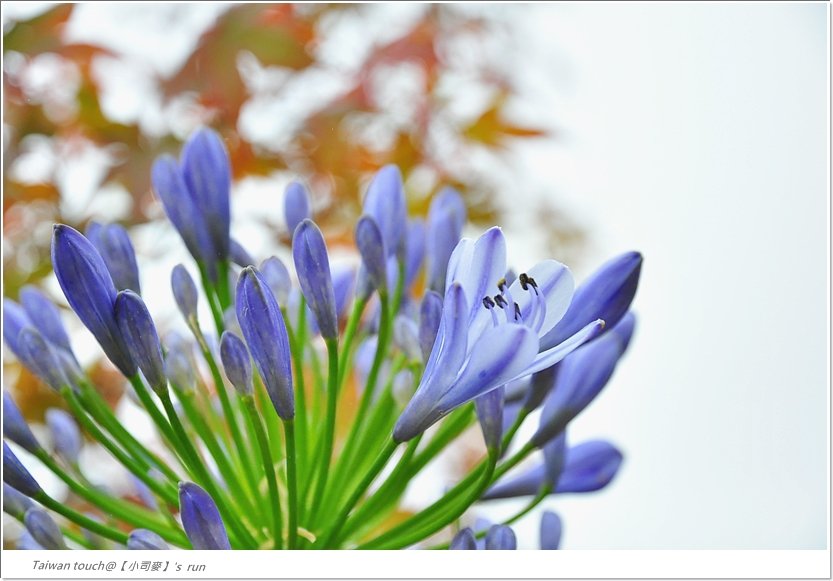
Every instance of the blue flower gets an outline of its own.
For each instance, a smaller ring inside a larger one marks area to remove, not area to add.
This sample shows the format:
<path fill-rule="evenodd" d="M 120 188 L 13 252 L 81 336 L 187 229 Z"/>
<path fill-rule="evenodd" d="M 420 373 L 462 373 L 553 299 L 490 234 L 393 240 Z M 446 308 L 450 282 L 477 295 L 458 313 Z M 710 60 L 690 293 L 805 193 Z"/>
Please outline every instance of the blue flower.
<path fill-rule="evenodd" d="M 259 273 L 251 266 L 243 270 L 237 285 L 236 296 L 236 310 L 239 323 L 248 348 L 273 404 L 279 416 L 284 420 L 293 418 L 295 413 L 290 350 L 287 330 L 278 305 L 270 289 Z"/>
<path fill-rule="evenodd" d="M 54 448 L 56 452 L 71 464 L 77 463 L 82 445 L 82 437 L 78 426 L 72 416 L 65 411 L 59 408 L 50 408 L 45 415 L 46 422 L 51 434 Z"/>
<path fill-rule="evenodd" d="M 41 447 L 11 396 L 8 392 L 3 392 L 3 435 L 7 438 L 32 454 L 36 454 L 41 448 Z"/>
<path fill-rule="evenodd" d="M 102 225 L 92 221 L 87 228 L 85 234 L 99 252 L 106 266 L 117 289 L 122 290 L 129 289 L 141 295 L 139 272 L 134 249 L 127 232 L 121 225 L 117 224 Z"/>
<path fill-rule="evenodd" d="M 323 338 L 332 340 L 338 337 L 338 324 L 335 295 L 332 281 L 326 244 L 319 228 L 315 223 L 308 219 L 301 222 L 295 231 L 292 248 L 294 261 L 303 295 L 315 317 Z"/>
<path fill-rule="evenodd" d="M 474 399 L 476 411 L 483 435 L 486 446 L 490 453 L 495 454 L 500 452 L 503 429 L 502 421 L 503 417 L 504 397 L 505 388 L 501 386 Z"/>
<path fill-rule="evenodd" d="M 467 527 L 460 530 L 453 538 L 449 546 L 449 550 L 477 550 L 477 543 L 476 538 L 471 528 Z"/>
<path fill-rule="evenodd" d="M 50 343 L 72 354 L 72 349 L 69 338 L 61 319 L 60 310 L 40 290 L 30 285 L 25 285 L 20 292 L 20 302 L 30 321 Z"/>
<path fill-rule="evenodd" d="M 371 181 L 364 199 L 363 206 L 364 213 L 374 218 L 380 229 L 385 245 L 386 253 L 390 256 L 397 256 L 404 259 L 407 211 L 401 173 L 395 165 L 386 165 L 378 171 Z"/>
<path fill-rule="evenodd" d="M 362 263 L 372 286 L 382 294 L 388 293 L 388 281 L 386 253 L 385 245 L 380 228 L 374 218 L 368 215 L 364 215 L 359 220 L 355 229 L 355 238 L 357 247 L 362 258 Z"/>
<path fill-rule="evenodd" d="M 485 538 L 485 550 L 517 550 L 517 545 L 516 536 L 510 527 L 503 525 L 493 525 L 488 531 Z"/>
<path fill-rule="evenodd" d="M 406 262 L 404 287 L 409 289 L 416 278 L 422 265 L 425 253 L 426 245 L 426 232 L 424 223 L 418 219 L 413 219 L 408 221 L 406 240 Z"/>
<path fill-rule="evenodd" d="M 297 227 L 303 220 L 312 218 L 309 196 L 308 192 L 304 185 L 297 181 L 293 181 L 287 186 L 284 197 L 284 215 L 290 237 L 294 233 Z"/>
<path fill-rule="evenodd" d="M 243 268 L 256 265 L 256 261 L 249 253 L 239 242 L 232 238 L 230 241 L 230 252 L 229 257 L 232 262 Z"/>
<path fill-rule="evenodd" d="M 130 550 L 169 550 L 168 546 L 162 538 L 154 532 L 144 529 L 136 529 L 129 534 L 126 547 Z"/>
<path fill-rule="evenodd" d="M 199 296 L 197 288 L 191 276 L 182 264 L 178 264 L 173 269 L 171 275 L 171 286 L 175 301 L 179 310 L 189 325 L 194 325 L 197 320 L 197 312 Z"/>
<path fill-rule="evenodd" d="M 7 484 L 21 493 L 31 498 L 37 496 L 42 493 L 42 489 L 12 451 L 4 440 L 3 445 L 3 481 Z"/>
<path fill-rule="evenodd" d="M 507 270 L 505 240 L 499 228 L 491 228 L 476 241 L 463 238 L 452 255 L 448 265 L 446 297 L 444 301 L 440 329 L 417 392 L 398 420 L 394 430 L 394 440 L 401 442 L 413 438 L 458 406 L 511 381 L 550 367 L 581 345 L 596 336 L 604 326 L 603 321 L 594 321 L 562 343 L 539 353 L 539 339 L 556 324 L 567 309 L 573 290 L 573 277 L 565 266 L 553 260 L 546 260 L 537 264 L 510 285 L 503 279 Z M 488 293 L 496 291 L 500 293 L 491 298 Z"/>
<path fill-rule="evenodd" d="M 22 520 L 27 510 L 35 506 L 32 500 L 27 497 L 8 484 L 4 482 L 2 499 L 3 505 L 3 511 L 17 519 Z"/>
<path fill-rule="evenodd" d="M 250 356 L 245 344 L 238 336 L 229 331 L 225 331 L 221 338 L 220 348 L 221 358 L 227 377 L 238 392 L 242 395 L 253 395 L 253 383 Z"/>
<path fill-rule="evenodd" d="M 64 387 L 71 384 L 67 371 L 72 363 L 69 359 L 61 359 L 59 351 L 47 342 L 39 332 L 32 327 L 25 327 L 18 336 L 18 342 L 21 353 L 21 359 L 38 377 L 54 390 L 59 391 Z"/>
<path fill-rule="evenodd" d="M 180 509 L 182 524 L 188 538 L 195 550 L 230 550 L 231 548 L 225 527 L 215 503 L 209 494 L 195 483 L 183 482 L 179 486 Z"/>
<path fill-rule="evenodd" d="M 427 290 L 424 295 L 420 306 L 419 337 L 424 362 L 428 360 L 432 351 L 440 326 L 442 315 L 442 308 L 443 300 L 441 295 L 433 291 Z"/>
<path fill-rule="evenodd" d="M 441 294 L 445 291 L 447 268 L 449 260 L 454 249 L 460 240 L 463 226 L 466 220 L 466 209 L 460 194 L 451 188 L 446 188 L 433 198 L 428 211 L 426 234 L 426 255 L 427 283 L 429 288 Z"/>
<path fill-rule="evenodd" d="M 545 511 L 542 515 L 540 523 L 540 550 L 556 550 L 559 548 L 563 529 L 561 519 L 555 512 L 549 511 Z"/>
<path fill-rule="evenodd" d="M 56 225 L 53 230 L 52 251 L 53 268 L 68 303 L 84 325 L 88 328 L 99 343 L 107 356 L 125 376 L 130 377 L 136 373 L 136 366 L 122 337 L 114 313 L 114 307 L 117 291 L 107 268 L 92 243 L 77 231 L 66 225 Z"/>
<path fill-rule="evenodd" d="M 60 529 L 53 519 L 44 510 L 34 507 L 27 510 L 24 517 L 24 523 L 26 528 L 32 536 L 35 541 L 45 549 L 50 550 L 66 550 L 67 548 Z"/>
<path fill-rule="evenodd" d="M 116 317 L 123 337 L 140 369 L 153 390 L 158 393 L 164 393 L 167 389 L 167 379 L 161 350 L 161 346 L 155 324 L 143 300 L 134 291 L 126 290 L 119 293 L 114 308 Z"/>
<path fill-rule="evenodd" d="M 260 266 L 260 271 L 262 276 L 269 286 L 273 293 L 279 305 L 287 305 L 292 287 L 290 274 L 284 263 L 278 258 L 273 256 L 263 261 Z"/>

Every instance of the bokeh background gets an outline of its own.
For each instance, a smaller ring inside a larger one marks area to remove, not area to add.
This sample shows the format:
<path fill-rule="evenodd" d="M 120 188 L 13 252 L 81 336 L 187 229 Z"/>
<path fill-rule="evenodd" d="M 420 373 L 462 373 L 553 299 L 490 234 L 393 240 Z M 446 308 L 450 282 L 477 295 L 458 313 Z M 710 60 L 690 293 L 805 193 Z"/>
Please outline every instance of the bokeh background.
<path fill-rule="evenodd" d="M 614 484 L 598 494 L 547 500 L 565 521 L 564 548 L 825 548 L 828 541 L 827 224 L 828 208 L 828 7 L 825 3 L 779 4 L 338 5 L 114 4 L 52 5 L 10 2 L 3 5 L 3 239 L 4 295 L 14 298 L 22 284 L 37 283 L 61 300 L 49 263 L 50 226 L 57 220 L 82 228 L 91 218 L 128 225 L 139 253 L 146 301 L 165 329 L 176 325 L 168 284 L 169 268 L 186 256 L 149 187 L 149 166 L 158 153 L 175 151 L 194 127 L 208 123 L 227 137 L 235 173 L 232 234 L 259 259 L 274 253 L 287 238 L 281 214 L 283 187 L 300 175 L 313 190 L 315 213 L 333 244 L 348 250 L 362 190 L 375 169 L 392 161 L 404 169 L 411 213 L 424 214 L 431 193 L 452 184 L 465 195 L 474 234 L 489 224 L 503 224 L 510 239 L 510 259 L 519 269 L 550 255 L 569 264 L 580 280 L 605 258 L 635 248 L 646 256 L 637 303 L 639 334 L 608 389 L 573 425 L 571 439 L 606 437 L 621 447 L 627 458 Z M 3 379 L 35 422 L 55 400 L 9 357 L 4 358 Z M 81 358 L 117 404 L 120 383 L 69 315 Z M 440 492 L 467 456 L 451 456 L 418 486 L 412 502 Z M 537 518 L 516 526 L 522 546 L 535 546 Z M 509 501 L 486 506 L 482 516 L 497 519 L 517 510 Z"/>

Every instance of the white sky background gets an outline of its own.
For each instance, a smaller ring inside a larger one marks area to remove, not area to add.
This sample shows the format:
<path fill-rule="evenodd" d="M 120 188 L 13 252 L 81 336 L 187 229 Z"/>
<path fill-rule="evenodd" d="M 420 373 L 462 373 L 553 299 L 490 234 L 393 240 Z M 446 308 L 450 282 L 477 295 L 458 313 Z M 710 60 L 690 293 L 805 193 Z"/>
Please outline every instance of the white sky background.
<path fill-rule="evenodd" d="M 544 505 L 560 512 L 565 524 L 564 548 L 825 548 L 827 516 L 826 237 L 827 197 L 827 7 L 820 4 L 704 4 L 668 5 L 639 4 L 515 5 L 474 8 L 501 11 L 518 32 L 510 37 L 524 96 L 516 111 L 560 132 L 558 141 L 536 140 L 513 150 L 513 171 L 523 176 L 504 201 L 513 212 L 509 225 L 510 255 L 521 269 L 544 255 L 523 225 L 534 217 L 537 196 L 552 196 L 589 230 L 588 259 L 575 269 L 579 280 L 603 259 L 630 248 L 644 252 L 645 264 L 637 302 L 639 332 L 608 390 L 572 425 L 572 442 L 604 436 L 623 448 L 627 459 L 617 480 L 604 492 L 580 497 L 550 498 Z M 177 50 L 170 31 L 150 42 L 147 22 L 112 18 L 112 8 L 82 5 L 71 33 L 79 39 L 121 39 L 130 56 L 162 68 Z M 189 4 L 184 24 L 195 31 L 210 23 L 215 11 Z M 259 205 L 259 197 L 242 188 L 234 203 L 238 218 Z M 525 546 L 536 544 L 538 519 L 528 519 L 515 526 Z M 148 298 L 152 310 L 173 309 L 165 287 L 160 296 Z M 494 518 L 514 512 L 517 504 L 495 503 Z M 395 20 L 397 8 L 386 6 L 386 14 Z"/>

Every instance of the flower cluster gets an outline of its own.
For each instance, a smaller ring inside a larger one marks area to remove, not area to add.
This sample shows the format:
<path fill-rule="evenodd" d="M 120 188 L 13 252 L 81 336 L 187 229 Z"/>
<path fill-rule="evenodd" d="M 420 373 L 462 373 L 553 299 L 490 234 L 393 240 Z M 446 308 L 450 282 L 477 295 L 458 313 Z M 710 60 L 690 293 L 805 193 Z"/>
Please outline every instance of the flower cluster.
<path fill-rule="evenodd" d="M 567 266 L 547 259 L 516 275 L 507 264 L 506 240 L 500 228 L 491 228 L 475 239 L 461 238 L 467 213 L 460 195 L 448 188 L 433 198 L 426 220 L 409 218 L 401 175 L 395 166 L 382 167 L 368 187 L 354 237 L 360 262 L 331 265 L 325 238 L 313 219 L 308 191 L 301 183 L 290 184 L 285 196 L 285 219 L 291 235 L 292 270 L 275 255 L 258 264 L 230 234 L 230 168 L 225 146 L 217 134 L 203 128 L 188 140 L 179 159 L 164 156 L 153 165 L 153 188 L 195 262 L 192 268 L 179 264 L 171 273 L 171 291 L 191 336 L 172 333 L 162 339 L 141 294 L 140 272 L 130 239 L 122 226 L 90 224 L 84 234 L 64 224 L 53 227 L 52 266 L 67 302 L 129 384 L 133 398 L 152 422 L 158 441 L 140 440 L 122 425 L 77 360 L 57 307 L 36 288 L 24 287 L 17 302 L 4 299 L 4 340 L 19 361 L 64 398 L 65 409 L 50 409 L 46 416 L 51 445 L 35 437 L 9 393 L 4 394 L 3 509 L 26 527 L 19 548 L 368 549 L 445 546 L 457 549 L 516 549 L 512 525 L 551 494 L 598 491 L 615 477 L 623 454 L 608 441 L 567 442 L 567 427 L 608 383 L 633 334 L 635 320 L 629 309 L 638 285 L 642 259 L 636 251 L 612 258 L 577 288 Z M 477 422 L 483 435 L 484 453 L 478 465 L 432 504 L 390 524 L 410 482 Z M 90 484 L 78 456 L 88 438 L 102 447 L 132 476 L 132 494 L 117 494 Z M 505 523 L 454 530 L 474 505 L 491 499 L 530 496 L 525 508 Z M 72 497 L 64 502 L 48 494 L 19 459 L 20 454 L 50 470 L 68 485 Z M 549 511 L 541 519 L 541 549 L 559 547 L 561 520 Z M 537 415 L 538 428 L 528 441 L 517 441 L 520 426 Z M 200 321 L 198 305 L 205 299 L 213 321 Z M 80 513 L 74 498 L 93 508 Z"/>

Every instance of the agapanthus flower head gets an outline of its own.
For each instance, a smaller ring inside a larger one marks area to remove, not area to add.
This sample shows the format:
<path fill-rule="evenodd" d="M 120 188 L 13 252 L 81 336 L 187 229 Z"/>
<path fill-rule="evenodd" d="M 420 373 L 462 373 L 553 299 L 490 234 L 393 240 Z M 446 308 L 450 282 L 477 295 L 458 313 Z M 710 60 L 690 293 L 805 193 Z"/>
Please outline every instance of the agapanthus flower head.
<path fill-rule="evenodd" d="M 546 511 L 541 515 L 540 528 L 540 550 L 557 550 L 560 545 L 562 533 L 562 522 L 559 516 L 554 511 Z"/>
<path fill-rule="evenodd" d="M 510 527 L 503 525 L 493 525 L 488 531 L 485 538 L 485 550 L 517 550 L 517 541 L 515 533 Z"/>
<path fill-rule="evenodd" d="M 70 306 L 84 325 L 88 328 L 101 346 L 107 356 L 125 376 L 130 377 L 136 373 L 136 365 L 121 335 L 114 313 L 114 308 L 117 292 L 109 272 L 97 250 L 83 235 L 66 225 L 56 225 L 53 230 L 52 251 L 52 263 L 57 279 Z"/>
<path fill-rule="evenodd" d="M 284 419 L 294 418 L 295 411 L 290 349 L 288 336 L 284 320 L 277 302 L 265 280 L 252 266 L 243 270 L 238 282 L 236 292 L 236 305 L 238 321 L 250 353 L 278 415 Z"/>
<path fill-rule="evenodd" d="M 42 489 L 29 472 L 22 464 L 4 440 L 3 445 L 3 481 L 23 494 L 29 497 L 34 497 L 41 493 Z"/>
<path fill-rule="evenodd" d="M 32 507 L 26 511 L 24 518 L 25 527 L 37 543 L 47 550 L 66 550 L 67 547 L 64 541 L 62 532 L 55 521 L 50 517 L 48 513 L 41 509 L 36 507 Z"/>
<path fill-rule="evenodd" d="M 637 290 L 643 259 L 639 252 L 627 252 L 612 259 L 605 263 L 577 288 L 569 308 L 560 322 L 542 337 L 542 348 L 548 348 L 565 340 L 592 321 L 598 319 L 605 320 L 608 329 L 612 329 L 629 309 Z"/>
<path fill-rule="evenodd" d="M 249 353 L 243 340 L 233 333 L 229 331 L 225 331 L 222 336 L 220 346 L 221 359 L 228 379 L 239 393 L 243 395 L 252 395 L 253 391 L 253 383 L 252 372 Z"/>
<path fill-rule="evenodd" d="M 85 232 L 86 236 L 100 254 L 106 266 L 117 289 L 122 290 L 129 289 L 141 295 L 139 272 L 133 245 L 126 230 L 120 224 L 108 224 L 104 225 L 91 221 Z"/>
<path fill-rule="evenodd" d="M 449 260 L 447 288 L 439 331 L 417 392 L 399 419 L 393 431 L 397 442 L 411 439 L 458 406 L 511 381 L 547 368 L 557 363 L 578 347 L 596 336 L 604 327 L 603 321 L 594 321 L 560 344 L 539 353 L 539 341 L 558 321 L 567 309 L 573 290 L 572 276 L 565 266 L 553 260 L 546 260 L 535 265 L 510 285 L 505 281 L 506 265 L 505 239 L 499 228 L 491 228 L 476 241 L 462 239 Z"/>
<path fill-rule="evenodd" d="M 315 223 L 308 219 L 301 222 L 295 231 L 292 250 L 296 270 L 303 295 L 315 317 L 322 336 L 326 339 L 335 339 L 338 334 L 338 323 L 335 294 L 332 281 L 326 244 L 322 233 Z"/>
<path fill-rule="evenodd" d="M 22 520 L 27 510 L 35 506 L 34 502 L 4 481 L 2 499 L 4 512 L 20 520 Z"/>
<path fill-rule="evenodd" d="M 303 220 L 312 218 L 310 203 L 309 194 L 305 186 L 301 183 L 297 181 L 293 181 L 287 186 L 284 197 L 284 218 L 291 237 L 297 227 Z"/>
<path fill-rule="evenodd" d="M 119 292 L 114 308 L 120 331 L 134 358 L 151 388 L 158 393 L 166 392 L 167 388 L 167 380 L 160 342 L 155 324 L 143 300 L 134 292 L 127 290 Z"/>
<path fill-rule="evenodd" d="M 449 546 L 449 550 L 477 550 L 477 540 L 471 528 L 467 527 L 460 530 L 453 538 Z"/>
<path fill-rule="evenodd" d="M 404 259 L 407 210 L 401 173 L 396 165 L 386 165 L 377 172 L 370 183 L 363 202 L 363 209 L 364 213 L 374 218 L 381 232 L 387 254 L 394 255 Z"/>
<path fill-rule="evenodd" d="M 59 408 L 51 408 L 46 411 L 45 415 L 46 423 L 49 429 L 52 439 L 54 450 L 58 454 L 71 464 L 77 463 L 83 443 L 81 433 L 76 422 L 69 413 Z"/>
<path fill-rule="evenodd" d="M 180 508 L 183 528 L 194 549 L 201 550 L 230 550 L 231 548 L 225 527 L 216 504 L 210 495 L 198 485 L 190 482 L 182 482 L 179 486 Z"/>
<path fill-rule="evenodd" d="M 3 436 L 20 446 L 24 449 L 33 454 L 37 453 L 41 447 L 28 425 L 14 401 L 10 393 L 3 391 Z"/>
<path fill-rule="evenodd" d="M 61 319 L 60 311 L 51 300 L 46 297 L 43 292 L 31 285 L 25 285 L 20 292 L 20 303 L 33 326 L 38 329 L 41 333 L 50 343 L 72 354 L 72 349 L 69 337 Z"/>
<path fill-rule="evenodd" d="M 168 550 L 169 546 L 159 535 L 149 530 L 143 529 L 136 529 L 130 533 L 127 542 L 127 548 L 130 550 Z"/>

